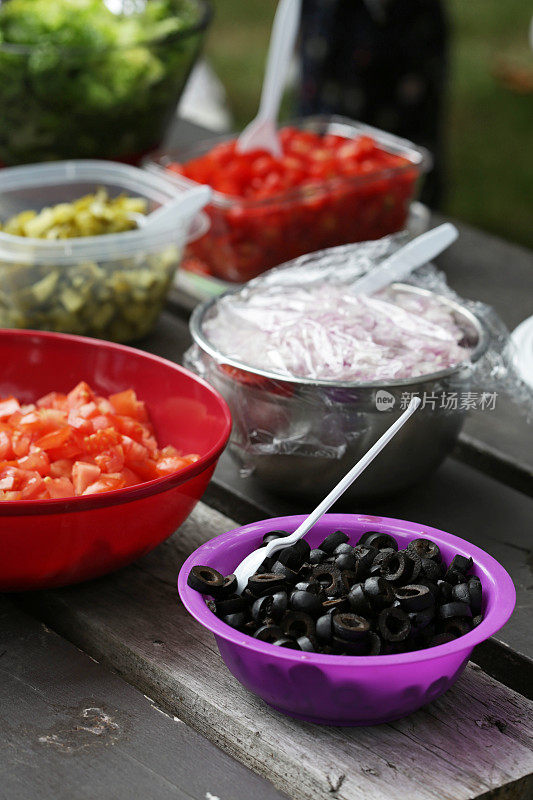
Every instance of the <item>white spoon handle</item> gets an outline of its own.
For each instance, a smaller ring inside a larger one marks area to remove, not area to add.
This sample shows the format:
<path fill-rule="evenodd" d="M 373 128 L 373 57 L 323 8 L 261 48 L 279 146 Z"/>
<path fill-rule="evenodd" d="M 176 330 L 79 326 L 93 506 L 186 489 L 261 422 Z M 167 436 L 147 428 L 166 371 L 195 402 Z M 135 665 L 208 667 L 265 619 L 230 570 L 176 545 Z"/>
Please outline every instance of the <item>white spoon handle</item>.
<path fill-rule="evenodd" d="M 301 0 L 279 0 L 273 24 L 266 68 L 257 118 L 276 121 L 282 96 L 287 72 L 294 49 L 299 26 L 301 6 Z"/>
<path fill-rule="evenodd" d="M 250 576 L 255 573 L 263 561 L 279 550 L 284 549 L 302 538 L 366 468 L 391 440 L 420 405 L 421 401 L 419 397 L 413 397 L 408 407 L 404 412 L 357 463 L 349 471 L 316 508 L 290 536 L 276 539 L 249 554 L 238 566 L 234 571 L 237 581 L 237 592 L 242 592 L 246 585 Z"/>
<path fill-rule="evenodd" d="M 405 278 L 415 269 L 421 266 L 437 256 L 458 238 L 458 231 L 452 223 L 445 223 L 417 237 L 388 258 L 375 270 L 366 275 L 356 282 L 353 287 L 353 293 L 371 295 L 388 285 Z"/>
<path fill-rule="evenodd" d="M 314 525 L 344 493 L 357 478 L 386 446 L 421 404 L 421 399 L 413 396 L 406 410 L 402 414 L 355 465 L 350 470 L 297 529 L 291 536 L 284 539 L 285 543 L 292 539 L 296 541 L 303 537 Z"/>

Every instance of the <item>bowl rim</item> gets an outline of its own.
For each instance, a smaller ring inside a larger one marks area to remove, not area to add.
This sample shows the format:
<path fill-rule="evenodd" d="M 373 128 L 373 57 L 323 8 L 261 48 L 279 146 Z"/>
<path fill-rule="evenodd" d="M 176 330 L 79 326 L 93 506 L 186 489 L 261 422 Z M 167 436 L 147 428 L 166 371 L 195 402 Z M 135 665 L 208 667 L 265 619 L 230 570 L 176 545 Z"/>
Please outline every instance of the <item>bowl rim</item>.
<path fill-rule="evenodd" d="M 195 307 L 190 318 L 189 325 L 192 338 L 199 347 L 218 363 L 231 366 L 243 371 L 280 384 L 296 385 L 308 387 L 359 389 L 374 389 L 394 387 L 405 387 L 440 379 L 456 373 L 462 369 L 470 367 L 484 355 L 489 345 L 489 334 L 486 325 L 477 315 L 454 299 L 425 288 L 395 281 L 390 287 L 425 296 L 432 296 L 458 313 L 475 329 L 478 339 L 468 359 L 436 372 L 406 378 L 376 381 L 359 382 L 355 381 L 338 381 L 326 379 L 316 379 L 286 375 L 251 366 L 235 358 L 222 354 L 209 340 L 203 330 L 203 324 L 206 314 L 223 298 L 240 292 L 243 287 L 231 288 Z M 327 253 L 334 250 L 346 248 L 345 244 L 337 248 L 330 248 L 316 253 Z M 286 262 L 282 267 L 289 265 L 293 262 Z"/>
<path fill-rule="evenodd" d="M 223 429 L 216 443 L 197 461 L 177 472 L 136 485 L 94 495 L 42 500 L 28 500 L 0 501 L 0 517 L 69 513 L 123 504 L 172 489 L 199 475 L 218 459 L 226 446 L 231 432 L 232 420 L 227 403 L 217 390 L 204 380 L 180 365 L 161 357 L 133 347 L 91 337 L 85 337 L 77 335 L 28 329 L 8 329 L 0 329 L 0 341 L 5 338 L 16 336 L 22 339 L 36 337 L 46 340 L 74 342 L 123 353 L 140 355 L 148 361 L 171 369 L 185 376 L 201 386 L 218 403 Z"/>
<path fill-rule="evenodd" d="M 126 44 L 119 46 L 111 46 L 99 48 L 67 47 L 54 44 L 54 48 L 63 53 L 84 55 L 89 52 L 94 59 L 111 52 L 124 51 L 140 46 L 163 45 L 182 40 L 206 30 L 213 17 L 213 8 L 210 0 L 192 0 L 198 10 L 198 18 L 184 29 L 175 32 L 163 40 L 155 38 L 151 39 L 147 38 L 135 43 Z M 0 50 L 17 55 L 30 55 L 37 47 L 42 47 L 41 43 L 30 43 L 0 42 Z"/>
<path fill-rule="evenodd" d="M 285 661 L 295 663 L 305 662 L 316 665 L 346 667 L 383 667 L 410 664 L 437 659 L 472 649 L 476 645 L 487 639 L 499 630 L 511 616 L 516 600 L 516 592 L 512 579 L 502 565 L 485 551 L 462 538 L 425 524 L 394 518 L 361 514 L 325 514 L 322 520 L 328 521 L 333 529 L 340 528 L 350 519 L 365 522 L 379 530 L 384 529 L 394 535 L 394 531 L 410 533 L 432 539 L 438 544 L 452 545 L 459 551 L 473 556 L 476 563 L 492 576 L 496 584 L 496 601 L 492 610 L 475 629 L 448 643 L 425 649 L 401 654 L 370 656 L 343 656 L 301 652 L 283 648 L 255 639 L 232 628 L 217 617 L 205 604 L 204 596 L 187 586 L 188 573 L 193 566 L 201 564 L 202 553 L 222 548 L 238 534 L 252 540 L 261 531 L 266 523 L 274 529 L 294 530 L 308 515 L 293 515 L 261 520 L 232 530 L 206 542 L 194 551 L 183 564 L 178 577 L 178 592 L 185 608 L 199 623 L 214 634 L 230 643 L 270 657 L 274 655 Z"/>

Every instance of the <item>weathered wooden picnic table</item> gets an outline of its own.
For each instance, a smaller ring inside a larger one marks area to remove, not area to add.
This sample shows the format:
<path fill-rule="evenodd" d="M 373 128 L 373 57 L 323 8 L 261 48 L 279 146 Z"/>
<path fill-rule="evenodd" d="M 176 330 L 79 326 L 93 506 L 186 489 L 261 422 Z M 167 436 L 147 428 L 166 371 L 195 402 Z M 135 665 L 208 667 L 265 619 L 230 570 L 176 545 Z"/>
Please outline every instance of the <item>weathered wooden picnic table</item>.
<path fill-rule="evenodd" d="M 474 652 L 473 660 L 452 691 L 405 720 L 372 728 L 327 728 L 294 721 L 274 711 L 243 689 L 222 664 L 213 637 L 187 615 L 177 597 L 176 580 L 180 564 L 201 542 L 240 524 L 274 515 L 305 512 L 301 504 L 269 495 L 240 474 L 228 455 L 223 456 L 203 501 L 170 539 L 140 561 L 115 574 L 79 586 L 0 598 L 0 800 L 50 800 L 192 798 L 200 800 L 291 797 L 300 800 L 461 800 L 468 798 L 533 799 L 533 552 L 531 542 L 533 511 L 533 432 L 510 402 L 499 402 L 495 411 L 475 415 L 467 422 L 456 451 L 428 481 L 399 497 L 367 503 L 354 510 L 421 521 L 454 532 L 489 551 L 506 566 L 517 586 L 517 611 L 501 632 Z M 462 295 L 490 302 L 511 328 L 533 311 L 533 254 L 460 224 L 461 238 L 439 261 L 453 287 Z M 190 342 L 187 322 L 192 300 L 175 292 L 153 335 L 138 346 L 179 363 Z M 182 138 L 198 135 L 189 125 L 177 130 Z"/>

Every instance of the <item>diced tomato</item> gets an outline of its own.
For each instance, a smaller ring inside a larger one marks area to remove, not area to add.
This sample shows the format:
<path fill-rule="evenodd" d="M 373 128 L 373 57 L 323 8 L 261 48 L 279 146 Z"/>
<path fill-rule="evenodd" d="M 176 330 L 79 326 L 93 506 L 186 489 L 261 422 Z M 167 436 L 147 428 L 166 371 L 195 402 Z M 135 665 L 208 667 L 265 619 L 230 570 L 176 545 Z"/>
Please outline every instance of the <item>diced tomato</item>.
<path fill-rule="evenodd" d="M 33 452 L 29 452 L 29 454 L 18 459 L 18 464 L 21 469 L 30 470 L 35 470 L 43 477 L 50 473 L 50 461 L 46 452 L 39 449 Z"/>
<path fill-rule="evenodd" d="M 82 494 L 87 495 L 95 494 L 114 490 L 126 487 L 126 481 L 123 475 L 116 473 L 112 473 L 110 474 L 102 474 L 100 478 L 85 489 Z"/>
<path fill-rule="evenodd" d="M 93 401 L 95 396 L 90 386 L 82 380 L 72 391 L 68 393 L 66 403 L 68 408 L 78 408 Z"/>
<path fill-rule="evenodd" d="M 87 452 L 94 455 L 102 452 L 116 445 L 121 443 L 121 435 L 113 427 L 107 427 L 101 429 L 90 435 L 84 437 L 84 444 Z"/>
<path fill-rule="evenodd" d="M 20 404 L 16 398 L 11 397 L 0 401 L 0 419 L 4 419 L 10 416 L 20 409 Z"/>
<path fill-rule="evenodd" d="M 199 457 L 194 455 L 183 455 L 172 445 L 159 449 L 145 406 L 131 389 L 117 393 L 109 399 L 96 394 L 83 380 L 68 395 L 53 391 L 33 403 L 21 405 L 15 397 L 0 399 L 0 449 L 0 501 L 20 499 L 31 500 L 89 495 L 135 485 L 182 469 Z"/>
<path fill-rule="evenodd" d="M 158 461 L 156 465 L 156 469 L 159 476 L 167 475 L 180 470 L 187 466 L 191 463 L 188 459 L 176 456 L 168 456 L 170 457 L 163 458 Z"/>
<path fill-rule="evenodd" d="M 68 477 L 69 479 L 72 474 L 73 460 L 71 459 L 57 459 L 50 464 L 50 475 L 54 478 Z"/>
<path fill-rule="evenodd" d="M 0 429 L 0 460 L 2 460 L 11 457 L 12 453 L 11 437 L 7 431 L 3 429 Z"/>
<path fill-rule="evenodd" d="M 48 493 L 49 497 L 54 499 L 72 497 L 74 494 L 74 487 L 72 481 L 66 476 L 53 478 L 49 476 L 44 479 L 45 486 Z"/>
<path fill-rule="evenodd" d="M 84 493 L 86 489 L 98 479 L 101 473 L 100 467 L 94 464 L 91 464 L 80 461 L 76 461 L 73 465 L 72 470 L 72 478 L 75 494 L 79 495 Z"/>
<path fill-rule="evenodd" d="M 127 390 L 110 396 L 109 400 L 117 414 L 130 417 L 143 422 L 148 419 L 146 408 L 144 402 L 138 400 L 135 392 L 131 389 Z"/>
<path fill-rule="evenodd" d="M 125 461 L 124 452 L 121 445 L 117 445 L 96 455 L 95 458 L 96 463 L 103 472 L 114 473 L 119 472 L 123 469 Z"/>
<path fill-rule="evenodd" d="M 36 472 L 28 472 L 27 477 L 21 490 L 21 499 L 26 500 L 37 499 L 40 494 L 42 493 L 45 488 L 44 479 Z"/>

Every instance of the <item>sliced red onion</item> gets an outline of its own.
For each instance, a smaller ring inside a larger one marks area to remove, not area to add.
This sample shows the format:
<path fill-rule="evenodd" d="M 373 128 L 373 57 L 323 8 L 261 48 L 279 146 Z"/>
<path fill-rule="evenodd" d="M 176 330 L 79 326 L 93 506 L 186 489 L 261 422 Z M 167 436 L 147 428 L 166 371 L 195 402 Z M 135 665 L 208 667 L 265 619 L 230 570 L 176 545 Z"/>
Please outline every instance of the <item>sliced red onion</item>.
<path fill-rule="evenodd" d="M 204 322 L 204 330 L 210 341 L 224 356 L 234 358 L 249 366 L 286 376 L 336 381 L 373 382 L 419 377 L 453 366 L 468 359 L 470 350 L 459 344 L 464 335 L 454 318 L 451 309 L 436 296 L 387 289 L 371 297 L 350 295 L 348 287 L 329 284 L 306 286 L 271 286 L 243 291 L 223 298 L 218 302 L 214 315 Z"/>

